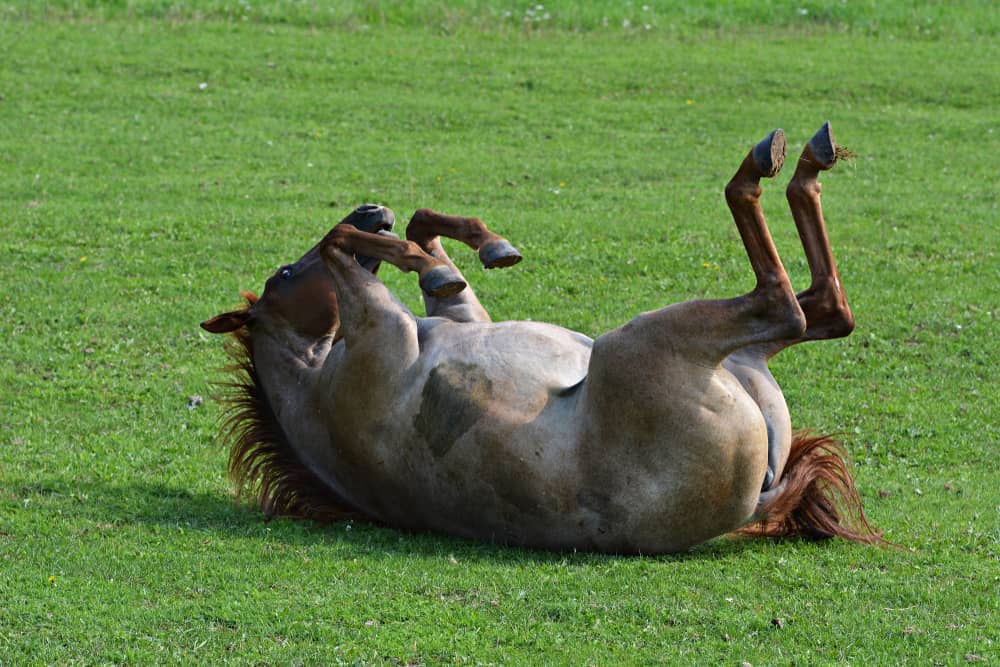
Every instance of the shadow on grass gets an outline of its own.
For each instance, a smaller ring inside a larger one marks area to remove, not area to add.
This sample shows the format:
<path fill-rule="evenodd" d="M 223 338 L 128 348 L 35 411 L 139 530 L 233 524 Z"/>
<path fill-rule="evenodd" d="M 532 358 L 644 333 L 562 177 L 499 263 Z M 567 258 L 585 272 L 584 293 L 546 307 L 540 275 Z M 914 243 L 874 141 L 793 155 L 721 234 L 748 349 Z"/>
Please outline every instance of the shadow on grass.
<path fill-rule="evenodd" d="M 230 496 L 206 492 L 196 492 L 162 483 L 133 482 L 124 484 L 53 480 L 14 486 L 22 497 L 34 496 L 44 505 L 51 505 L 64 518 L 102 525 L 155 527 L 162 530 L 196 531 L 220 539 L 235 537 L 276 540 L 292 546 L 336 545 L 352 552 L 352 557 L 374 557 L 380 559 L 415 556 L 431 558 L 459 557 L 465 561 L 480 560 L 496 563 L 544 564 L 552 562 L 589 565 L 625 558 L 646 558 L 591 553 L 543 551 L 481 542 L 429 533 L 416 533 L 378 526 L 365 522 L 345 522 L 325 525 L 306 520 L 279 519 L 269 520 L 253 507 Z M 680 561 L 723 558 L 747 551 L 761 551 L 767 542 L 724 537 L 684 553 L 653 557 L 658 560 Z"/>

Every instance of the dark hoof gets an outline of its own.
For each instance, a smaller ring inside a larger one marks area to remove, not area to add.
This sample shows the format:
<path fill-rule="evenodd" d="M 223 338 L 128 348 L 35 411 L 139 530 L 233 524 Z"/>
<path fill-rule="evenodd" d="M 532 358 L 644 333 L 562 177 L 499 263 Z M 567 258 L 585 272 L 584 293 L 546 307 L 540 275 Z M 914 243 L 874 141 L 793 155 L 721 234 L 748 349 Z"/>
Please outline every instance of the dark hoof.
<path fill-rule="evenodd" d="M 776 129 L 753 148 L 752 153 L 753 160 L 762 177 L 772 177 L 780 171 L 784 161 L 786 142 L 784 133 L 782 129 Z"/>
<path fill-rule="evenodd" d="M 444 298 L 452 296 L 464 290 L 467 285 L 465 281 L 461 279 L 455 271 L 446 265 L 441 265 L 432 269 L 421 277 L 419 283 L 421 288 L 426 294 L 435 298 Z"/>
<path fill-rule="evenodd" d="M 813 137 L 808 143 L 808 145 L 821 169 L 829 169 L 833 167 L 837 159 L 837 151 L 830 123 L 828 120 Z"/>
<path fill-rule="evenodd" d="M 482 246 L 478 252 L 481 261 L 485 269 L 502 268 L 512 266 L 520 262 L 523 258 L 517 249 L 504 239 L 500 239 L 488 243 Z"/>

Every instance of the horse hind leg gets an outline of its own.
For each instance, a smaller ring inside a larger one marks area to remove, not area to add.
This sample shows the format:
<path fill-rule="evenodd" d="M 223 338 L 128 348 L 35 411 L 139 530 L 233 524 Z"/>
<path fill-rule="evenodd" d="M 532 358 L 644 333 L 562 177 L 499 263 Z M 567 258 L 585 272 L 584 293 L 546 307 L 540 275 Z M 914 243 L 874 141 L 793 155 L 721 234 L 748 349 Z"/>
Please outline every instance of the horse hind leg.
<path fill-rule="evenodd" d="M 821 205 L 821 185 L 818 178 L 819 172 L 831 169 L 846 150 L 836 145 L 831 126 L 827 121 L 804 147 L 786 191 L 786 195 L 807 260 L 811 276 L 811 284 L 807 289 L 797 294 L 797 301 L 806 318 L 806 330 L 802 336 L 774 342 L 743 351 L 742 356 L 760 358 L 766 360 L 792 345 L 809 341 L 834 339 L 848 336 L 854 330 L 854 320 L 831 249 Z"/>
<path fill-rule="evenodd" d="M 507 240 L 494 233 L 479 219 L 442 214 L 425 208 L 415 212 L 406 229 L 406 238 L 418 244 L 425 253 L 447 264 L 460 278 L 462 274 L 446 252 L 440 240 L 441 236 L 457 240 L 477 251 L 481 262 L 486 269 L 509 267 L 521 261 L 522 256 Z M 424 293 L 426 315 L 442 317 L 459 322 L 490 322 L 490 316 L 470 288 L 450 296 L 439 297 Z"/>
<path fill-rule="evenodd" d="M 821 188 L 818 177 L 820 171 L 831 169 L 843 152 L 835 143 L 830 123 L 826 122 L 804 148 L 786 192 L 786 196 L 806 255 L 811 275 L 811 286 L 797 297 L 807 320 L 807 328 L 802 340 L 822 340 L 845 337 L 853 331 L 854 321 L 833 255 L 820 202 Z"/>
<path fill-rule="evenodd" d="M 784 164 L 785 133 L 778 128 L 751 149 L 725 188 L 725 197 L 747 253 L 756 281 L 754 289 L 742 297 L 710 303 L 719 304 L 714 309 L 724 325 L 719 329 L 701 333 L 715 345 L 716 360 L 720 361 L 734 351 L 747 346 L 797 338 L 805 328 L 805 317 L 798 303 L 769 231 L 760 203 L 761 179 L 775 176 Z"/>
<path fill-rule="evenodd" d="M 804 147 L 786 194 L 811 272 L 811 286 L 796 296 L 806 318 L 806 329 L 803 336 L 744 348 L 727 357 L 724 364 L 759 404 L 768 426 L 768 470 L 764 485 L 765 491 L 781 478 L 792 443 L 791 421 L 781 391 L 767 367 L 767 361 L 777 353 L 795 344 L 812 340 L 824 340 L 848 336 L 854 328 L 854 322 L 830 246 L 820 202 L 821 186 L 818 180 L 819 172 L 831 169 L 844 151 L 835 144 L 831 126 L 827 121 Z"/>
<path fill-rule="evenodd" d="M 734 351 L 748 346 L 799 338 L 805 328 L 805 317 L 798 303 L 767 226 L 760 202 L 762 178 L 770 178 L 777 174 L 784 161 L 785 139 L 784 132 L 778 128 L 751 149 L 725 188 L 725 197 L 747 253 L 756 281 L 754 289 L 745 295 L 731 299 L 693 301 L 668 307 L 657 312 L 669 320 L 674 340 L 688 346 L 693 357 L 702 351 L 711 363 L 719 363 Z"/>
<path fill-rule="evenodd" d="M 631 410 L 632 392 L 640 390 L 653 394 L 662 390 L 663 378 L 696 367 L 714 369 L 737 350 L 801 337 L 806 327 L 805 319 L 773 243 L 760 205 L 761 179 L 774 176 L 782 166 L 785 144 L 783 131 L 777 129 L 756 145 L 747 155 L 725 189 L 726 198 L 756 277 L 756 285 L 751 292 L 735 298 L 689 301 L 641 314 L 626 324 L 603 335 L 595 341 L 588 376 L 588 383 L 603 387 L 602 395 L 615 395 L 608 413 Z"/>
<path fill-rule="evenodd" d="M 710 367 L 718 364 L 735 351 L 745 347 L 799 338 L 805 330 L 805 319 L 768 230 L 760 203 L 761 179 L 775 176 L 783 162 L 785 142 L 783 130 L 778 129 L 771 133 L 750 151 L 725 189 L 726 199 L 743 242 L 756 278 L 756 285 L 752 291 L 737 298 L 687 301 L 640 315 L 632 321 L 595 341 L 594 357 L 599 360 L 603 349 L 621 368 L 628 368 L 630 363 L 649 364 L 669 348 L 671 358 L 677 355 L 689 361 Z"/>

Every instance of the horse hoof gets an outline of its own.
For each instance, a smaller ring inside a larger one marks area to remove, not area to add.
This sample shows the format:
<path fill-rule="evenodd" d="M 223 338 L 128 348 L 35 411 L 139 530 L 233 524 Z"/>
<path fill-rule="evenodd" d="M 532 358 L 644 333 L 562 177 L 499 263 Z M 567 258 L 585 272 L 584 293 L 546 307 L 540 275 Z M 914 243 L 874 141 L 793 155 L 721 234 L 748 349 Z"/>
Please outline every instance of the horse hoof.
<path fill-rule="evenodd" d="M 485 269 L 502 268 L 512 266 L 520 262 L 523 258 L 517 249 L 504 239 L 500 239 L 488 243 L 482 246 L 478 252 L 481 261 Z"/>
<path fill-rule="evenodd" d="M 783 129 L 776 129 L 756 145 L 752 150 L 753 160 L 762 177 L 773 177 L 780 171 L 784 161 L 786 141 Z"/>
<path fill-rule="evenodd" d="M 837 159 L 837 152 L 830 122 L 828 120 L 813 137 L 808 141 L 808 146 L 821 169 L 829 169 L 833 167 Z"/>
<path fill-rule="evenodd" d="M 464 290 L 467 285 L 465 281 L 461 279 L 455 271 L 446 265 L 441 265 L 431 269 L 420 278 L 419 283 L 422 290 L 428 295 L 435 298 L 444 298 L 452 296 Z"/>

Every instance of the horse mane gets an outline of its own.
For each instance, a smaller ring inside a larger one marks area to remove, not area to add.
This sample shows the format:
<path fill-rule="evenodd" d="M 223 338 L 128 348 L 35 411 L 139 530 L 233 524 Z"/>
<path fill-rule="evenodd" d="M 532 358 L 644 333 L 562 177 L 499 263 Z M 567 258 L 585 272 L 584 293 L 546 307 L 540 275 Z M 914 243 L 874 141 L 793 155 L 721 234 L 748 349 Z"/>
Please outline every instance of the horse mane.
<path fill-rule="evenodd" d="M 255 364 L 250 331 L 244 326 L 232 333 L 225 349 L 232 362 L 225 370 L 235 376 L 231 381 L 218 383 L 227 390 L 221 398 L 226 407 L 223 419 L 221 441 L 228 450 L 228 472 L 237 497 L 250 496 L 266 517 L 304 518 L 323 523 L 359 518 L 361 514 L 342 499 L 301 460 L 287 438 L 268 400 Z"/>
<path fill-rule="evenodd" d="M 758 509 L 756 521 L 736 531 L 740 535 L 755 537 L 799 537 L 816 540 L 839 537 L 858 543 L 892 545 L 868 521 L 849 466 L 847 451 L 843 444 L 830 435 L 814 435 L 808 432 L 797 432 L 794 436 L 786 466 L 780 482 L 784 487 Z"/>

